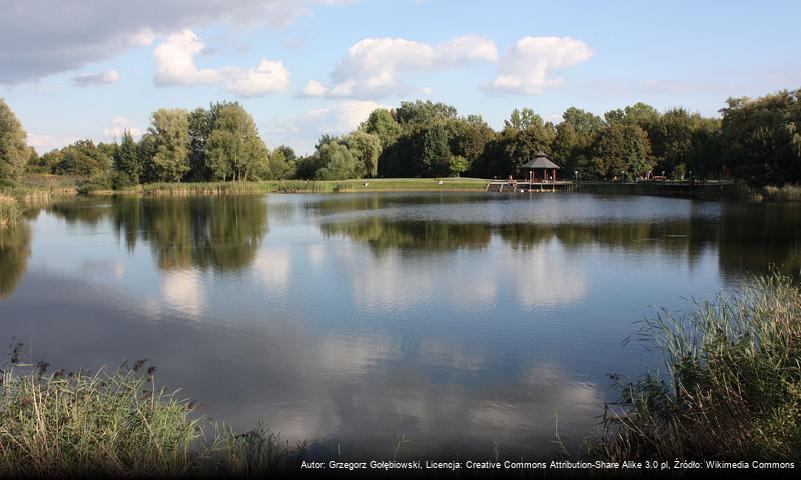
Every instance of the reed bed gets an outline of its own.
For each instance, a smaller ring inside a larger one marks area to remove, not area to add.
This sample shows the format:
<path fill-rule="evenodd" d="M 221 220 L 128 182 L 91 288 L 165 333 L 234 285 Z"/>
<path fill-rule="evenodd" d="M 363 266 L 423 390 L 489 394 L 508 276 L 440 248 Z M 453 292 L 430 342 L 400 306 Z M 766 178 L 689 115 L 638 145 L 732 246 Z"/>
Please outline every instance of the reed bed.
<path fill-rule="evenodd" d="M 157 385 L 154 367 L 146 367 L 143 360 L 109 373 L 102 369 L 94 375 L 87 371 L 66 372 L 62 370 L 47 374 L 47 363 L 25 364 L 15 361 L 3 371 L 0 387 L 0 477 L 177 476 L 190 476 L 211 474 L 241 477 L 262 475 L 273 470 L 290 457 L 290 450 L 277 435 L 262 427 L 243 435 L 219 427 L 206 418 L 193 415 L 194 403 L 180 397 L 178 391 L 169 391 Z M 19 344 L 11 356 L 18 355 Z M 213 432 L 209 438 L 204 431 Z"/>
<path fill-rule="evenodd" d="M 664 373 L 650 373 L 633 382 L 612 376 L 620 394 L 620 402 L 609 409 L 604 419 L 605 435 L 593 448 L 596 455 L 615 460 L 655 459 L 797 460 L 801 449 L 801 291 L 791 278 L 775 273 L 750 279 L 738 288 L 720 293 L 714 301 L 693 302 L 689 315 L 675 315 L 665 311 L 655 318 L 645 321 L 635 338 L 658 350 L 665 360 Z"/>
<path fill-rule="evenodd" d="M 18 201 L 13 197 L 0 192 L 0 228 L 6 228 L 14 224 L 21 217 L 22 211 Z"/>

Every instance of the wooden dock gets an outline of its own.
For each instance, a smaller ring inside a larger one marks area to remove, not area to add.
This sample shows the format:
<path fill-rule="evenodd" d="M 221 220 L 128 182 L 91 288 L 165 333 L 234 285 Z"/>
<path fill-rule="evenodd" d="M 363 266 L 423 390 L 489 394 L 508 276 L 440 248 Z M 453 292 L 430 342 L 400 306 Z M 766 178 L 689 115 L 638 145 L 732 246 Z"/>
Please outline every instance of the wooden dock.
<path fill-rule="evenodd" d="M 519 181 L 511 182 L 507 180 L 503 181 L 495 181 L 489 182 L 485 190 L 495 192 L 523 192 L 546 191 L 554 191 L 561 190 L 568 191 L 572 190 L 574 182 L 566 180 L 546 181 L 537 182 L 525 181 Z"/>

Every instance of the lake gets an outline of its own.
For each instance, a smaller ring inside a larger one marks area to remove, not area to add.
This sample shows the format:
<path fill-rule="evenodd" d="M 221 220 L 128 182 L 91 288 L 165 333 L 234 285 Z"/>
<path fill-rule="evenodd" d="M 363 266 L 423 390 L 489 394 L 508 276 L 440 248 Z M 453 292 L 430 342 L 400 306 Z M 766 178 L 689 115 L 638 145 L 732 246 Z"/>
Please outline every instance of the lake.
<path fill-rule="evenodd" d="M 608 374 L 637 376 L 660 363 L 638 343 L 622 344 L 638 328 L 634 323 L 664 309 L 686 311 L 688 298 L 711 299 L 719 289 L 737 284 L 749 272 L 766 272 L 771 262 L 784 272 L 797 274 L 801 265 L 801 208 L 797 205 L 755 205 L 673 198 L 556 193 L 537 194 L 461 193 L 350 194 L 193 198 L 120 198 L 74 199 L 29 212 L 25 222 L 0 234 L 0 342 L 22 341 L 34 361 L 44 359 L 54 368 L 96 367 L 145 358 L 157 367 L 156 380 L 201 403 L 200 412 L 245 431 L 262 419 L 291 443 L 308 439 L 322 456 L 338 449 L 344 457 L 392 457 L 399 437 L 406 439 L 398 456 L 494 456 L 539 457 L 554 451 L 556 434 L 571 448 L 596 430 L 605 401 L 615 400 Z"/>

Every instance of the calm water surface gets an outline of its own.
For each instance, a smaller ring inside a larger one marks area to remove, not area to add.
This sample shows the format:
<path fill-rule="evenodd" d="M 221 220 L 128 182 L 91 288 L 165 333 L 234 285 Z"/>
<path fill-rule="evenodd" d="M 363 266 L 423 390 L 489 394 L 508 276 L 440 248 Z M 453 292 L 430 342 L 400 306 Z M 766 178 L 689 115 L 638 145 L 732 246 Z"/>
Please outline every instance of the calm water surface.
<path fill-rule="evenodd" d="M 403 447 L 409 455 L 440 452 L 491 454 L 496 440 L 508 455 L 544 455 L 552 449 L 556 423 L 563 441 L 575 443 L 593 431 L 606 400 L 613 400 L 607 374 L 637 375 L 658 362 L 640 346 L 620 343 L 637 328 L 632 324 L 663 306 L 675 311 L 687 308 L 683 297 L 709 298 L 719 289 L 736 283 L 749 271 L 766 271 L 769 262 L 792 274 L 801 268 L 801 210 L 798 206 L 729 204 L 670 198 L 573 194 L 446 194 L 352 194 L 211 198 L 74 200 L 28 214 L 26 223 L 0 233 L 0 342 L 23 341 L 36 361 L 43 358 L 56 368 L 93 367 L 144 358 L 158 367 L 157 380 L 201 402 L 201 412 L 245 430 L 262 419 L 291 441 L 308 438 L 325 449 L 337 444 L 344 456 L 392 455 L 397 434 L 412 440 Z"/>

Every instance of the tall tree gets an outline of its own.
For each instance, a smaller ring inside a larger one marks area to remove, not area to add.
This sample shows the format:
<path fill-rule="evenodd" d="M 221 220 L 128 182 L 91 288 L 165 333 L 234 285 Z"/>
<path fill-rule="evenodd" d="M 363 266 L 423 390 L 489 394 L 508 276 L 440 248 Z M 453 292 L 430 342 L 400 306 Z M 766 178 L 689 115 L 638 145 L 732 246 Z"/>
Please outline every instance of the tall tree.
<path fill-rule="evenodd" d="M 189 115 L 187 111 L 182 109 L 159 109 L 151 114 L 151 125 L 148 130 L 149 136 L 146 142 L 152 142 L 148 147 L 152 148 L 152 155 L 147 159 L 154 181 L 179 182 L 190 169 L 189 156 L 190 139 L 189 134 Z"/>
<path fill-rule="evenodd" d="M 214 126 L 208 137 L 205 152 L 207 166 L 211 172 L 212 178 L 224 180 L 230 179 L 236 181 L 247 180 L 256 178 L 255 172 L 264 168 L 268 158 L 268 150 L 260 138 L 252 117 L 237 103 L 223 105 L 216 114 Z"/>
<path fill-rule="evenodd" d="M 118 175 L 117 185 L 121 186 L 136 185 L 140 183 L 140 178 L 143 172 L 142 165 L 137 146 L 130 131 L 126 129 L 123 133 L 120 145 L 117 149 L 113 158 L 115 169 Z"/>
<path fill-rule="evenodd" d="M 382 151 L 382 144 L 379 136 L 362 130 L 357 130 L 344 138 L 344 141 L 357 163 L 357 168 L 356 175 L 359 177 L 373 177 L 377 175 L 379 158 Z"/>
<path fill-rule="evenodd" d="M 0 179 L 5 178 L 14 178 L 18 176 L 23 172 L 30 155 L 29 149 L 25 142 L 26 134 L 16 116 L 6 103 L 4 99 L 0 97 Z"/>
<path fill-rule="evenodd" d="M 396 111 L 397 122 L 402 125 L 417 124 L 426 124 L 438 121 L 452 120 L 457 118 L 457 109 L 452 106 L 437 102 L 416 100 L 415 102 L 403 101 L 400 106 Z"/>
<path fill-rule="evenodd" d="M 595 177 L 604 178 L 622 177 L 630 179 L 645 173 L 653 167 L 650 144 L 647 134 L 639 126 L 617 123 L 613 123 L 605 128 L 601 133 L 594 150 L 595 155 L 588 165 L 583 165 L 582 170 Z"/>
<path fill-rule="evenodd" d="M 389 110 L 379 108 L 370 113 L 368 119 L 359 127 L 366 132 L 377 135 L 381 142 L 382 150 L 386 148 L 397 141 L 402 132 L 402 128 L 395 119 Z"/>

